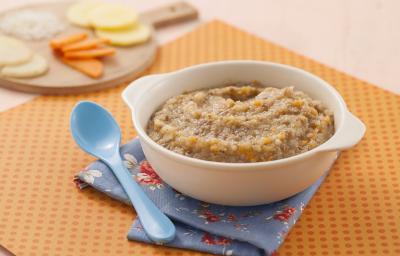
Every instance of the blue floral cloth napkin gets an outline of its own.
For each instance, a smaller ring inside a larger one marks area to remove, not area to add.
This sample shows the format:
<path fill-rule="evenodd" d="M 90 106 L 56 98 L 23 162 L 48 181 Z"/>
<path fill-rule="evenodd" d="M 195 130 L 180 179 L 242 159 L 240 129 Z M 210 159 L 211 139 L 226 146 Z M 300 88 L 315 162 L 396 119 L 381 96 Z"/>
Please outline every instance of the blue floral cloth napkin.
<path fill-rule="evenodd" d="M 223 255 L 238 255 L 249 256 L 270 255 L 274 253 L 284 240 L 288 232 L 300 216 L 304 208 L 318 188 L 325 177 L 320 178 L 317 182 L 304 191 L 290 198 L 272 204 L 250 207 L 232 207 L 210 204 L 188 197 L 173 189 L 162 181 L 145 158 L 138 139 L 135 139 L 121 147 L 121 154 L 127 168 L 131 171 L 132 175 L 158 207 L 173 220 L 177 228 L 177 235 L 174 241 L 165 245 L 167 246 L 190 249 Z M 129 199 L 109 168 L 99 160 L 91 164 L 77 175 L 75 181 L 80 188 L 91 186 L 100 191 L 105 193 L 111 197 L 129 204 Z M 139 220 L 136 218 L 127 236 L 129 240 L 134 240 L 148 243 L 152 243 L 144 232 Z"/>

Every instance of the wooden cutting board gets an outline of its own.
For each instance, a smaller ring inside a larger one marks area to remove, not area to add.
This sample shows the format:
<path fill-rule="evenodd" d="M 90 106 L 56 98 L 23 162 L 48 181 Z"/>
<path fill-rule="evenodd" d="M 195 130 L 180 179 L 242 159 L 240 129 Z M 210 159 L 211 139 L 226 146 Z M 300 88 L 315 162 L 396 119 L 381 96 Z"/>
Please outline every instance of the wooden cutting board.
<path fill-rule="evenodd" d="M 157 48 L 157 42 L 153 35 L 148 42 L 140 45 L 129 47 L 116 47 L 117 51 L 115 55 L 104 59 L 104 73 L 101 78 L 95 79 L 89 77 L 67 66 L 57 59 L 48 45 L 48 39 L 37 41 L 25 41 L 32 50 L 42 55 L 48 60 L 50 68 L 48 73 L 42 76 L 27 79 L 5 78 L 0 78 L 0 86 L 16 90 L 34 93 L 49 94 L 57 94 L 80 93 L 111 87 L 133 79 L 150 66 L 154 59 Z M 156 29 L 179 22 L 185 21 L 197 18 L 198 14 L 197 10 L 190 5 L 184 2 L 178 2 L 140 14 L 140 21 L 151 25 Z M 38 4 L 12 10 L 0 14 L 0 18 L 6 14 L 24 9 L 50 12 L 58 16 L 66 25 L 66 29 L 57 36 L 82 31 L 86 31 L 93 35 L 92 30 L 79 27 L 69 24 L 65 17 L 66 9 L 74 2 L 59 2 L 55 3 Z"/>

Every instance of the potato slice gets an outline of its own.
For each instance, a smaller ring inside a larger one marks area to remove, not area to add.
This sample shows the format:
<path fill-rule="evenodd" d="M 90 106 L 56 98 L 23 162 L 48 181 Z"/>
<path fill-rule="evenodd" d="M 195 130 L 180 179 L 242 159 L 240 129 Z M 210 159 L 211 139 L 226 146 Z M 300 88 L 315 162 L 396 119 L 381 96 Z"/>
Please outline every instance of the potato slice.
<path fill-rule="evenodd" d="M 102 4 L 97 7 L 91 11 L 90 10 L 89 16 L 89 20 L 92 26 L 96 28 L 103 29 L 119 29 L 128 27 L 132 26 L 137 22 L 138 16 L 134 10 L 130 8 L 123 5 L 117 4 L 112 4 L 106 3 L 108 4 Z"/>
<path fill-rule="evenodd" d="M 87 0 L 89 1 L 85 1 L 79 2 L 70 6 L 67 10 L 66 16 L 69 22 L 75 25 L 87 28 L 91 26 L 89 19 L 89 13 L 96 8 L 99 4 L 99 2 L 95 1 Z"/>
<path fill-rule="evenodd" d="M 47 72 L 48 68 L 48 64 L 45 58 L 38 54 L 34 54 L 30 61 L 17 65 L 10 66 L 6 66 L 0 70 L 0 75 L 8 77 L 23 78 L 29 78 L 38 76 L 42 75 Z"/>
<path fill-rule="evenodd" d="M 9 65 L 17 65 L 28 61 L 32 58 L 33 54 L 31 50 L 21 41 L 13 38 L 11 37 L 0 35 L 0 66 Z"/>
<path fill-rule="evenodd" d="M 151 36 L 152 29 L 148 25 L 138 24 L 137 25 L 129 28 L 117 30 L 110 30 L 96 29 L 95 34 L 100 38 L 104 38 L 109 40 L 111 45 L 122 46 L 129 46 L 138 44 L 146 42 Z"/>

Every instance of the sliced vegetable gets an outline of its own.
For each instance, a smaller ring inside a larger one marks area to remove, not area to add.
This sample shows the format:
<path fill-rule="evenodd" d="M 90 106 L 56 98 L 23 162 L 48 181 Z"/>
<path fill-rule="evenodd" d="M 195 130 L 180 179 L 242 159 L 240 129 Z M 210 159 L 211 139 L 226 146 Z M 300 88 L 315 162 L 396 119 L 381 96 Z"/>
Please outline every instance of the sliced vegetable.
<path fill-rule="evenodd" d="M 29 78 L 38 76 L 42 75 L 47 72 L 48 68 L 48 64 L 45 58 L 38 54 L 34 54 L 32 58 L 27 62 L 18 65 L 6 66 L 2 69 L 0 71 L 0 75 L 9 77 L 24 78 Z"/>
<path fill-rule="evenodd" d="M 142 43 L 148 41 L 151 36 L 151 29 L 148 25 L 138 24 L 128 28 L 117 30 L 112 30 L 96 29 L 95 34 L 100 38 L 104 38 L 110 40 L 110 44 L 120 46 L 129 46 Z"/>
<path fill-rule="evenodd" d="M 105 29 L 119 29 L 129 27 L 134 25 L 137 21 L 138 17 L 135 11 L 132 9 L 123 5 L 117 4 L 106 3 L 100 5 L 94 9 L 89 12 L 89 20 L 92 26 L 96 28 Z"/>
<path fill-rule="evenodd" d="M 81 50 L 85 50 L 97 48 L 101 46 L 103 44 L 109 42 L 109 40 L 104 38 L 94 38 L 96 39 L 91 39 L 83 41 L 77 42 L 78 43 L 69 44 L 61 48 L 62 52 L 76 51 Z"/>
<path fill-rule="evenodd" d="M 54 49 L 60 49 L 66 45 L 76 43 L 83 40 L 87 38 L 88 34 L 87 32 L 81 32 L 77 33 L 64 37 L 53 39 L 50 42 L 50 46 Z"/>
<path fill-rule="evenodd" d="M 89 76 L 93 78 L 99 78 L 103 74 L 103 70 L 104 68 L 103 64 L 100 60 L 92 58 L 93 59 L 69 59 L 62 57 L 61 60 L 67 65 L 75 69 L 80 72 Z"/>
<path fill-rule="evenodd" d="M 89 19 L 89 13 L 99 5 L 99 2 L 95 1 L 89 1 L 91 0 L 87 1 L 82 1 L 77 3 L 70 6 L 67 11 L 66 16 L 69 22 L 75 25 L 83 27 L 90 27 L 91 25 Z"/>
<path fill-rule="evenodd" d="M 86 59 L 103 57 L 108 56 L 115 54 L 115 49 L 110 47 L 105 47 L 103 48 L 91 49 L 87 50 L 75 51 L 65 52 L 64 57 L 70 59 Z"/>
<path fill-rule="evenodd" d="M 17 39 L 15 39 L 11 37 L 0 35 L 0 66 L 9 65 L 17 65 L 28 61 L 32 58 L 33 54 L 31 50 L 21 41 Z"/>

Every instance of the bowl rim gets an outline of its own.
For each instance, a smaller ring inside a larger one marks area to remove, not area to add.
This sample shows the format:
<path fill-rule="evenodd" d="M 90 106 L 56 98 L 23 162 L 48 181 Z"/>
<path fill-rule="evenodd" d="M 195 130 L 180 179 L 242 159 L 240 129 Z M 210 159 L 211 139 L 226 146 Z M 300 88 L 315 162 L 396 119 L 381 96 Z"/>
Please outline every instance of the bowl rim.
<path fill-rule="evenodd" d="M 321 150 L 321 147 L 327 143 L 337 139 L 337 136 L 340 130 L 344 128 L 344 124 L 345 116 L 348 111 L 345 101 L 336 89 L 324 80 L 317 76 L 300 68 L 282 64 L 264 61 L 242 60 L 232 60 L 230 61 L 220 61 L 212 62 L 190 66 L 173 72 L 162 74 L 157 74 L 157 86 L 162 81 L 171 76 L 194 71 L 201 68 L 224 65 L 250 65 L 254 64 L 259 65 L 279 67 L 290 71 L 299 73 L 312 79 L 320 86 L 325 87 L 331 95 L 339 105 L 339 114 L 338 119 L 341 120 L 333 135 L 325 142 L 310 150 L 299 154 L 288 157 L 275 160 L 259 162 L 245 162 L 241 163 L 231 162 L 219 162 L 195 158 L 177 153 L 162 146 L 157 143 L 149 137 L 138 120 L 137 113 L 138 113 L 137 108 L 133 109 L 132 114 L 133 124 L 140 139 L 147 143 L 150 147 L 169 158 L 194 166 L 216 169 L 224 169 L 228 168 L 233 169 L 254 168 L 261 167 L 271 167 L 284 164 L 295 163 L 306 159 L 318 153 L 328 152 Z M 154 85 L 151 89 L 156 89 Z"/>

